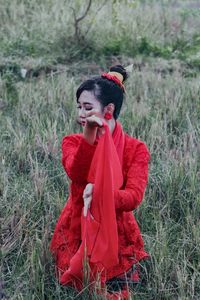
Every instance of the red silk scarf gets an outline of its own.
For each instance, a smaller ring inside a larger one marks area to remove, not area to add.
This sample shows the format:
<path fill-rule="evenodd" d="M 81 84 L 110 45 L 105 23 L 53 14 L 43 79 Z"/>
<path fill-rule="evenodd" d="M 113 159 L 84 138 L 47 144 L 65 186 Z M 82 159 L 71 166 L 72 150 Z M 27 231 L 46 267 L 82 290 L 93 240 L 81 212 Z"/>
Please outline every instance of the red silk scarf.
<path fill-rule="evenodd" d="M 114 193 L 115 189 L 119 189 L 123 185 L 122 165 L 124 142 L 124 134 L 121 125 L 117 121 L 112 137 L 108 125 L 104 123 L 105 132 L 100 138 L 97 145 L 91 164 L 88 176 L 88 182 L 93 183 L 94 185 L 92 201 L 90 210 L 88 210 L 86 218 L 82 212 L 81 221 L 81 234 L 82 242 L 77 252 L 72 258 L 68 269 L 63 274 L 60 279 L 61 284 L 71 284 L 76 286 L 79 290 L 83 288 L 84 274 L 84 265 L 86 261 L 89 266 L 89 281 L 91 282 L 95 280 L 98 272 L 99 273 L 105 274 L 106 270 L 118 264 L 118 240 L 117 225 L 115 209 Z M 103 274 L 101 277 L 101 282 L 103 279 Z"/>

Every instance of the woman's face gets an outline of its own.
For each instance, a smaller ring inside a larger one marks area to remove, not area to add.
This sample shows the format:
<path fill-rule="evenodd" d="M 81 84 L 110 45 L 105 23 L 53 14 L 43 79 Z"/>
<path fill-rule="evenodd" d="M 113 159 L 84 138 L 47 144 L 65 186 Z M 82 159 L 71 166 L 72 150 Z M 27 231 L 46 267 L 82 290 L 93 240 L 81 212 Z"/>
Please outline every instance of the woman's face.
<path fill-rule="evenodd" d="M 103 117 L 103 108 L 101 104 L 96 98 L 93 93 L 93 92 L 85 90 L 85 91 L 82 92 L 77 102 L 78 118 L 78 122 L 82 125 L 84 126 L 85 124 L 85 119 L 88 115 L 93 113 L 101 117 Z"/>

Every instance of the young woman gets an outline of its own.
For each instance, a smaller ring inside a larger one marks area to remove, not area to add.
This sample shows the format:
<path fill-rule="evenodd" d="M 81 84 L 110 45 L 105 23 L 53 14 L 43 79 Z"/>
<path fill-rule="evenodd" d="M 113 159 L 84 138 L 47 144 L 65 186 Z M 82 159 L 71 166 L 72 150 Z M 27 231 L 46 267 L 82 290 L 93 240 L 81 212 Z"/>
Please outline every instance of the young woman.
<path fill-rule="evenodd" d="M 139 228 L 132 211 L 139 206 L 142 201 L 148 178 L 148 163 L 150 156 L 146 145 L 141 141 L 126 134 L 117 120 L 123 102 L 124 92 L 124 82 L 127 77 L 126 71 L 120 64 L 111 68 L 109 72 L 87 80 L 81 84 L 76 93 L 77 102 L 78 120 L 83 129 L 83 134 L 73 134 L 63 138 L 62 147 L 62 164 L 71 181 L 69 198 L 58 220 L 51 243 L 51 250 L 54 254 L 60 278 L 61 284 L 71 284 L 80 290 L 83 285 L 84 271 L 82 267 L 86 258 L 88 262 L 91 274 L 89 278 L 90 283 L 98 275 L 102 285 L 106 288 L 108 297 L 120 292 L 122 300 L 127 298 L 127 285 L 139 282 L 139 262 L 149 256 L 144 250 L 143 242 Z"/>

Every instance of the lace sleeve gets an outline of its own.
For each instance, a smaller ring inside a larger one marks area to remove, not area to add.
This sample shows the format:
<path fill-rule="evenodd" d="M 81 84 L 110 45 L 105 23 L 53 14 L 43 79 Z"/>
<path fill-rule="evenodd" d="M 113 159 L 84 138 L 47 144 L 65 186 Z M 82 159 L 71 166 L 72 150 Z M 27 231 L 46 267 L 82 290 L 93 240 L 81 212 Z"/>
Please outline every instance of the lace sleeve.
<path fill-rule="evenodd" d="M 62 163 L 65 170 L 67 174 L 72 181 L 82 183 L 87 181 L 87 177 L 91 162 L 93 155 L 95 151 L 96 147 L 95 145 L 91 145 L 88 143 L 86 141 L 81 135 L 70 135 L 72 136 L 67 136 L 63 138 L 62 145 Z"/>
<path fill-rule="evenodd" d="M 150 157 L 148 150 L 144 143 L 140 143 L 137 147 L 133 159 L 132 164 L 131 164 L 127 174 L 127 179 L 125 189 L 121 190 L 115 190 L 115 200 L 116 210 L 121 211 L 131 211 L 135 209 L 141 202 L 144 194 L 148 179 L 148 164 Z"/>

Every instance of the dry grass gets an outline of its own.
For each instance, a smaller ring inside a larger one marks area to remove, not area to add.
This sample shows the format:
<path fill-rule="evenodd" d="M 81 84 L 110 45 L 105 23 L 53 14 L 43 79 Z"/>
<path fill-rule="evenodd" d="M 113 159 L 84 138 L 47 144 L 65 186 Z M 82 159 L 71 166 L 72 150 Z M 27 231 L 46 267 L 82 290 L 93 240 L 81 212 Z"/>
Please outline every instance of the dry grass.
<path fill-rule="evenodd" d="M 134 62 L 134 71 L 127 83 L 127 98 L 120 119 L 125 129 L 129 134 L 140 138 L 146 142 L 151 152 L 151 159 L 149 183 L 143 204 L 135 213 L 144 237 L 146 248 L 151 256 L 151 267 L 148 277 L 147 286 L 136 289 L 134 299 L 162 299 L 196 300 L 200 299 L 200 225 L 199 221 L 200 207 L 200 75 L 198 71 L 190 76 L 191 69 L 178 59 L 165 60 L 160 58 L 116 56 L 106 58 L 102 55 L 97 62 L 84 63 L 78 60 L 66 66 L 58 66 L 60 72 L 54 75 L 41 74 L 36 78 L 28 78 L 23 81 L 16 78 L 12 72 L 3 73 L 0 80 L 0 136 L 0 155 L 1 239 L 1 266 L 2 276 L 0 286 L 2 295 L 6 295 L 8 299 L 87 299 L 87 288 L 78 295 L 73 290 L 62 287 L 56 282 L 52 258 L 49 252 L 49 243 L 56 221 L 68 195 L 68 182 L 60 161 L 60 146 L 63 135 L 79 130 L 75 122 L 75 113 L 74 97 L 76 88 L 80 82 L 90 74 L 97 73 L 112 63 L 121 62 L 125 64 Z M 65 32 L 64 24 L 71 24 L 72 20 L 68 10 L 63 9 L 65 1 L 44 1 L 36 6 L 30 1 L 0 1 L 1 15 L 0 21 L 2 50 L 1 59 L 4 64 L 15 61 L 20 64 L 29 62 L 31 67 L 41 64 L 40 57 L 50 57 L 47 52 L 41 53 L 51 39 L 53 45 L 61 33 Z M 109 39 L 110 32 L 123 38 L 127 47 L 123 26 L 127 25 L 127 32 L 132 32 L 131 41 L 139 38 L 139 33 L 145 33 L 151 41 L 164 45 L 164 35 L 169 44 L 174 42 L 170 27 L 175 17 L 179 25 L 181 18 L 180 12 L 189 2 L 181 1 L 177 2 L 173 10 L 168 1 L 165 7 L 155 0 L 151 7 L 147 4 L 143 8 L 139 3 L 135 6 L 127 6 L 119 2 L 114 8 L 109 1 L 94 18 L 94 12 L 99 4 L 94 4 L 88 19 L 84 21 L 83 32 L 91 21 L 93 25 L 87 36 L 88 40 L 94 39 L 100 50 L 106 45 L 112 44 L 114 39 Z M 193 34 L 197 34 L 198 18 L 192 17 L 190 10 L 183 27 L 177 27 L 176 34 L 187 40 Z M 29 46 L 31 42 L 37 50 L 34 55 L 17 46 L 12 59 L 9 52 L 23 36 Z M 106 30 L 101 26 L 103 18 L 108 19 L 109 10 L 114 9 L 113 16 L 106 24 Z M 165 13 L 166 27 L 163 28 L 163 8 Z M 74 26 L 70 25 L 68 33 L 72 35 Z M 51 56 L 58 55 L 54 51 Z M 68 5 L 73 5 L 69 0 Z M 5 49 L 10 49 L 7 54 Z"/>

